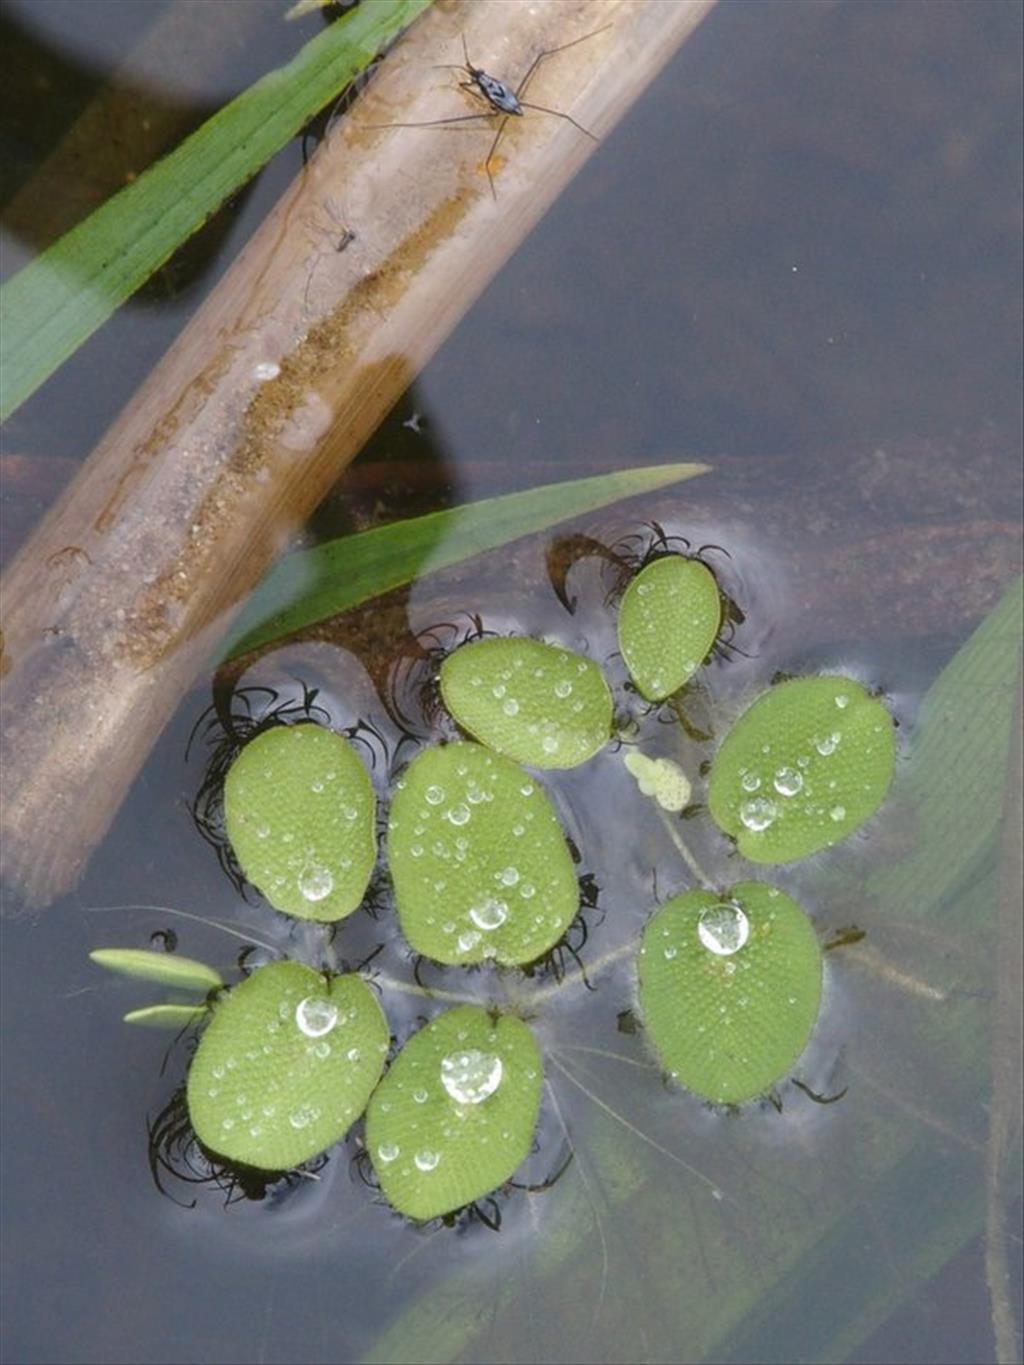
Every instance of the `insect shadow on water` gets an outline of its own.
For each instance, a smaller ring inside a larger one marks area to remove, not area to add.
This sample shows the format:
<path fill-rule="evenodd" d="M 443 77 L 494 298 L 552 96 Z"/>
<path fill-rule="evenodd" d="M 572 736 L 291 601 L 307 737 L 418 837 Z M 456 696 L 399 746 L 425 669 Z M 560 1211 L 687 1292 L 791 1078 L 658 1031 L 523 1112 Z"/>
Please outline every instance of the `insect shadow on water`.
<path fill-rule="evenodd" d="M 461 35 L 465 60 L 463 64 L 439 64 L 441 68 L 464 72 L 467 78 L 459 83 L 460 87 L 483 100 L 488 108 L 476 113 L 411 123 L 401 122 L 367 126 L 375 128 L 406 127 L 442 127 L 498 118 L 498 126 L 484 163 L 492 195 L 497 200 L 497 193 L 491 167 L 509 118 L 523 116 L 525 110 L 563 119 L 593 141 L 600 141 L 596 136 L 565 111 L 557 110 L 525 100 L 523 96 L 530 82 L 543 62 L 598 35 L 613 26 L 608 24 L 569 42 L 537 53 L 514 91 L 509 84 L 473 64 L 469 57 L 465 34 Z"/>

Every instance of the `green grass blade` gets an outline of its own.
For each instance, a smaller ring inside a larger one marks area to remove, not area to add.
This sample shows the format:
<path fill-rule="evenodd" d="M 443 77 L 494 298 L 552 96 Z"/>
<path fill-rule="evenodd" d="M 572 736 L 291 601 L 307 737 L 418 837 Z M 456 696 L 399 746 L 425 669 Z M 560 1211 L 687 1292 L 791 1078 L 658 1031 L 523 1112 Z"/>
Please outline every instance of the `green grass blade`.
<path fill-rule="evenodd" d="M 134 1025 L 151 1028 L 180 1030 L 197 1021 L 207 1013 L 207 1005 L 191 1006 L 193 1005 L 157 1004 L 132 1010 L 124 1015 L 123 1022 Z"/>
<path fill-rule="evenodd" d="M 89 957 L 94 963 L 114 972 L 134 978 L 154 982 L 181 989 L 194 989 L 205 993 L 220 988 L 224 983 L 215 969 L 197 960 L 160 951 L 111 948 L 91 951 Z"/>
<path fill-rule="evenodd" d="M 289 64 L 266 75 L 213 116 L 179 146 L 60 239 L 0 289 L 4 350 L 0 420 L 5 420 L 242 185 L 339 92 L 429 4 L 431 0 L 365 0 L 361 6 L 310 40 Z"/>
<path fill-rule="evenodd" d="M 429 573 L 613 502 L 703 474 L 709 467 L 691 462 L 638 468 L 545 486 L 472 503 L 355 534 L 285 557 L 271 569 L 238 619 L 224 647 L 222 658 L 234 657 L 288 635 Z"/>

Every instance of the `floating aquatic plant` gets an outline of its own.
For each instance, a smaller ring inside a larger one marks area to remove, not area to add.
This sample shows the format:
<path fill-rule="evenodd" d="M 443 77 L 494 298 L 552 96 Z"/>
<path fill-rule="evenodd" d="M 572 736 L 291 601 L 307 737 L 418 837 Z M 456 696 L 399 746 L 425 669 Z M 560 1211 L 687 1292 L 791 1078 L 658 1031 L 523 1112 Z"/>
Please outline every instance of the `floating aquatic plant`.
<path fill-rule="evenodd" d="M 187 1078 L 187 1117 L 204 1148 L 235 1165 L 282 1172 L 328 1151 L 366 1110 L 366 1151 L 388 1202 L 411 1219 L 428 1220 L 474 1205 L 510 1179 L 531 1148 L 539 1110 L 543 1065 L 534 1035 L 523 1021 L 465 1003 L 430 1020 L 408 1040 L 381 1081 L 390 1034 L 377 1000 L 361 976 L 322 974 L 297 961 L 270 963 L 228 992 L 216 970 L 169 954 L 114 950 L 93 955 L 103 966 L 170 985 L 203 990 L 203 1002 L 154 1004 L 126 1016 L 135 1023 L 204 1027 Z M 387 855 L 401 934 L 416 953 L 444 965 L 525 967 L 567 948 L 582 898 L 573 855 L 550 799 L 536 776 L 522 768 L 571 768 L 594 756 L 612 736 L 612 694 L 597 664 L 567 649 L 529 638 L 487 636 L 453 650 L 439 668 L 441 695 L 453 718 L 474 739 L 423 747 L 394 784 L 388 818 Z M 640 1007 L 648 1038 L 663 1068 L 696 1096 L 715 1104 L 740 1104 L 766 1094 L 792 1072 L 813 1031 L 821 998 L 822 956 L 815 929 L 795 900 L 763 882 L 742 881 L 725 894 L 702 886 L 673 898 L 650 918 L 637 950 Z M 711 767 L 706 798 L 715 822 L 754 863 L 788 862 L 840 841 L 876 811 L 893 776 L 894 726 L 883 705 L 852 679 L 818 677 L 782 683 L 754 702 L 725 738 Z M 375 792 L 352 745 L 324 725 L 298 722 L 263 730 L 242 749 L 223 781 L 224 820 L 239 866 L 275 907 L 302 918 L 332 922 L 352 912 L 363 898 L 376 857 Z M 621 649 L 637 690 L 652 702 L 678 692 L 707 656 L 721 631 L 723 600 L 712 572 L 698 559 L 663 553 L 638 573 L 623 597 L 618 624 Z M 706 881 L 678 834 L 677 818 L 698 812 L 691 777 L 677 761 L 629 747 L 622 759 L 643 794 L 652 798 L 698 881 Z M 333 961 L 325 937 L 316 951 Z"/>
<path fill-rule="evenodd" d="M 618 619 L 619 647 L 631 676 L 642 697 L 650 701 L 661 701 L 676 692 L 691 678 L 712 649 L 722 624 L 721 598 L 715 577 L 702 561 L 672 554 L 656 558 L 636 575 L 623 596 Z"/>
<path fill-rule="evenodd" d="M 376 802 L 369 776 L 348 740 L 314 723 L 273 727 L 247 744 L 229 770 L 224 785 L 225 827 L 244 874 L 276 908 L 301 918 L 333 922 L 353 912 L 361 902 L 376 860 L 375 818 Z"/>
<path fill-rule="evenodd" d="M 504 964 L 526 964 L 540 957 L 560 939 L 578 910 L 579 892 L 572 858 L 553 808 L 537 780 L 509 759 L 468 741 L 424 750 L 414 759 L 394 792 L 388 827 L 388 855 L 401 928 L 412 948 L 437 962 L 466 965 L 491 959 Z"/>
<path fill-rule="evenodd" d="M 612 699 L 606 680 L 593 662 L 571 651 L 526 637 L 485 639 L 466 644 L 447 657 L 440 670 L 441 693 L 446 706 L 463 729 L 501 754 L 540 769 L 573 768 L 594 756 L 609 741 L 612 718 Z"/>
<path fill-rule="evenodd" d="M 782 682 L 755 701 L 727 735 L 712 765 L 708 793 L 710 812 L 721 828 L 736 839 L 740 853 L 752 862 L 768 864 L 793 861 L 838 843 L 862 825 L 881 805 L 892 778 L 895 761 L 895 737 L 892 719 L 885 707 L 854 680 L 837 676 L 823 676 Z"/>
<path fill-rule="evenodd" d="M 259 969 L 232 990 L 216 1007 L 188 1071 L 187 1108 L 197 1137 L 207 1148 L 234 1163 L 279 1171 L 299 1165 L 336 1143 L 362 1114 L 382 1072 L 389 1041 L 389 1028 L 373 991 L 356 974 L 328 978 L 297 962 L 274 962 Z"/>
<path fill-rule="evenodd" d="M 459 1209 L 490 1193 L 510 1178 L 529 1153 L 538 1116 L 543 1073 L 540 1051 L 529 1027 L 514 1017 L 494 1018 L 482 1009 L 465 1005 L 443 1013 L 409 1039 L 374 1094 L 367 1113 L 366 1144 L 382 1190 L 394 1208 L 413 1219 L 428 1220 Z"/>
<path fill-rule="evenodd" d="M 822 976 L 822 954 L 813 925 L 794 900 L 776 888 L 759 882 L 742 882 L 723 895 L 707 889 L 694 889 L 670 900 L 648 921 L 638 954 L 639 998 L 648 1035 L 665 1070 L 695 1094 L 717 1104 L 736 1104 L 758 1097 L 787 1076 L 809 1040 L 819 1010 Z"/>

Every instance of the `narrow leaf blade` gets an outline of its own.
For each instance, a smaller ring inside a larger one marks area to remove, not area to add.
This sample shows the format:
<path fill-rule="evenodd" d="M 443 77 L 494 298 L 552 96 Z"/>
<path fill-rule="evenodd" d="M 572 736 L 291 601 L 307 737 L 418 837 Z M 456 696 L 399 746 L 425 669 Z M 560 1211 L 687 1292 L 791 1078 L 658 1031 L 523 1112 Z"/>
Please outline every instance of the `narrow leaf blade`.
<path fill-rule="evenodd" d="M 431 0 L 378 0 L 355 10 L 310 40 L 290 63 L 262 78 L 213 116 L 179 146 L 60 239 L 4 285 L 0 293 L 5 356 L 0 404 L 0 420 L 5 420 L 249 178 L 334 97 L 429 4 Z"/>
<path fill-rule="evenodd" d="M 544 486 L 472 503 L 333 540 L 309 550 L 289 555 L 273 566 L 237 620 L 223 648 L 222 658 L 232 658 L 273 642 L 422 576 L 554 525 L 630 497 L 707 473 L 709 466 L 692 462 L 636 468 Z"/>
<path fill-rule="evenodd" d="M 133 978 L 156 982 L 176 988 L 200 990 L 205 994 L 224 985 L 223 980 L 213 968 L 198 960 L 158 951 L 113 948 L 94 950 L 89 955 L 93 962 L 110 970 Z"/>
<path fill-rule="evenodd" d="M 122 1019 L 125 1023 L 146 1027 L 163 1029 L 180 1030 L 199 1020 L 207 1013 L 206 1005 L 197 1006 L 168 1004 L 158 1004 L 129 1011 Z"/>

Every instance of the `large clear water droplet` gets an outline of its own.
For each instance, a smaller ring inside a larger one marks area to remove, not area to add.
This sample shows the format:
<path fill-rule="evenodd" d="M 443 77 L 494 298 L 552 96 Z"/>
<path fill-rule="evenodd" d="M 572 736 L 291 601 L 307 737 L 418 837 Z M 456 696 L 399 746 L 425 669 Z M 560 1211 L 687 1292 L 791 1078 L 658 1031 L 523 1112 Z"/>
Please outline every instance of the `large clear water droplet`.
<path fill-rule="evenodd" d="M 377 1150 L 378 1159 L 385 1164 L 393 1162 L 400 1154 L 400 1147 L 396 1144 L 390 1143 L 380 1144 Z"/>
<path fill-rule="evenodd" d="M 298 888 L 303 897 L 310 902 L 317 902 L 323 900 L 333 890 L 334 884 L 333 876 L 329 869 L 319 863 L 312 863 L 306 865 L 299 874 L 298 881 Z"/>
<path fill-rule="evenodd" d="M 452 1099 L 461 1104 L 479 1104 L 496 1091 L 501 1082 L 503 1071 L 502 1059 L 494 1054 L 485 1053 L 478 1049 L 468 1049 L 443 1057 L 440 1068 L 440 1075 L 443 1086 Z"/>
<path fill-rule="evenodd" d="M 500 927 L 508 919 L 508 907 L 505 902 L 493 897 L 487 897 L 470 908 L 469 917 L 478 928 L 485 931 L 491 931 Z"/>
<path fill-rule="evenodd" d="M 773 784 L 777 792 L 783 796 L 790 797 L 797 795 L 803 787 L 803 775 L 793 767 L 780 767 L 774 774 Z"/>
<path fill-rule="evenodd" d="M 740 807 L 739 813 L 741 821 L 746 828 L 754 832 L 759 832 L 765 830 L 775 821 L 778 812 L 773 802 L 763 797 L 757 797 L 743 803 Z"/>
<path fill-rule="evenodd" d="M 322 997 L 310 996 L 300 1001 L 295 1010 L 295 1022 L 302 1033 L 309 1037 L 320 1037 L 328 1033 L 336 1026 L 338 1019 L 338 1009 L 334 1003 Z"/>
<path fill-rule="evenodd" d="M 750 932 L 749 919 L 740 906 L 732 902 L 722 902 L 705 909 L 701 914 L 698 923 L 698 935 L 701 942 L 709 951 L 719 956 L 730 956 L 740 950 L 748 940 Z"/>
<path fill-rule="evenodd" d="M 465 824 L 469 821 L 471 813 L 466 805 L 461 803 L 451 808 L 448 812 L 448 818 L 453 825 L 460 826 Z"/>
<path fill-rule="evenodd" d="M 437 1152 L 428 1149 L 424 1149 L 415 1153 L 414 1158 L 414 1163 L 418 1170 L 425 1172 L 433 1171 L 438 1165 L 441 1158 Z"/>

